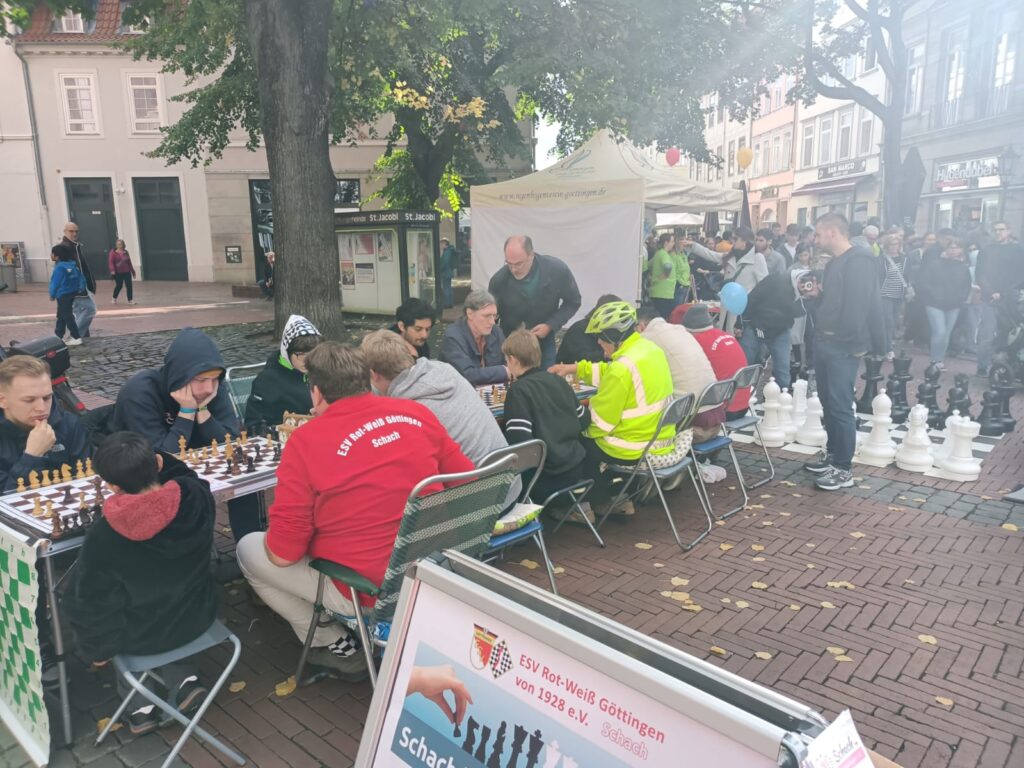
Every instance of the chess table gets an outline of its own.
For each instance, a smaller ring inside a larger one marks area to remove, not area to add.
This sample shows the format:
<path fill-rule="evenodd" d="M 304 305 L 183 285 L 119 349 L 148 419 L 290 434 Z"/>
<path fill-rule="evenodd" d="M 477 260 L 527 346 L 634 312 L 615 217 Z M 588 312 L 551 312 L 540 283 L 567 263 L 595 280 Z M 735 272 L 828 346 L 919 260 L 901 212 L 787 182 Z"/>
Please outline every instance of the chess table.
<path fill-rule="evenodd" d="M 508 386 L 504 384 L 496 384 L 476 387 L 477 392 L 481 400 L 488 408 L 496 419 L 502 418 L 504 414 L 504 404 Z M 597 388 L 582 384 L 577 381 L 570 382 L 577 400 L 581 402 L 588 400 L 597 392 Z"/>

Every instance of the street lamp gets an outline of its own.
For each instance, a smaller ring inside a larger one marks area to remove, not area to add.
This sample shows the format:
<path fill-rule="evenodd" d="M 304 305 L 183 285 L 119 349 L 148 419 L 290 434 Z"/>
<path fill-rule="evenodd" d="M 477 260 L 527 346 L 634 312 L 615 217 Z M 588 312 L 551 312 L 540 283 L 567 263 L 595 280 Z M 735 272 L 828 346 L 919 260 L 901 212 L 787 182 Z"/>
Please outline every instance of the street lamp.
<path fill-rule="evenodd" d="M 1003 190 L 1000 202 L 1000 219 L 1005 218 L 1005 209 L 1009 188 L 1014 177 L 1016 162 L 1021 158 L 1014 150 L 1012 144 L 1004 148 L 998 159 L 1000 180 Z"/>

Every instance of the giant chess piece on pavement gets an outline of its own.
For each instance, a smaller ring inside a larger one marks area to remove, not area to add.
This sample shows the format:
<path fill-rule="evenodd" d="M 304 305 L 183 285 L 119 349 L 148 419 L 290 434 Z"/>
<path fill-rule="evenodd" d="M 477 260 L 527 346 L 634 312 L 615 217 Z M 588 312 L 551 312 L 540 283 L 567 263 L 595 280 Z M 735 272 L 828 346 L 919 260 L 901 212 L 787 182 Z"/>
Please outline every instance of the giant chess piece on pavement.
<path fill-rule="evenodd" d="M 796 442 L 801 445 L 818 448 L 824 447 L 827 441 L 827 434 L 822 425 L 823 409 L 816 394 L 808 398 L 805 422 L 797 430 Z"/>
<path fill-rule="evenodd" d="M 961 401 L 963 407 L 959 408 L 961 415 L 969 418 L 973 418 L 969 410 L 973 404 L 971 400 L 969 392 L 970 378 L 967 374 L 961 373 L 954 376 L 954 382 L 955 386 L 963 391 L 964 395 Z"/>
<path fill-rule="evenodd" d="M 973 440 L 980 433 L 980 425 L 968 417 L 955 414 L 947 420 L 947 430 L 949 434 L 947 441 L 951 441 L 949 448 L 936 462 L 945 475 L 951 479 L 963 482 L 976 481 L 980 475 L 981 460 L 974 457 L 973 452 Z"/>
<path fill-rule="evenodd" d="M 794 381 L 792 390 L 794 403 L 793 418 L 794 423 L 797 429 L 803 424 L 806 417 L 808 389 L 809 382 L 805 379 L 799 379 Z"/>
<path fill-rule="evenodd" d="M 1000 362 L 992 367 L 990 375 L 991 388 L 999 393 L 1001 401 L 1001 409 L 1004 433 L 1015 431 L 1016 421 L 1011 415 L 1010 402 L 1017 389 L 1010 366 Z"/>
<path fill-rule="evenodd" d="M 874 466 L 886 467 L 894 460 L 897 447 L 890 434 L 893 422 L 890 415 L 892 411 L 892 402 L 883 387 L 873 401 L 872 428 L 870 435 L 860 445 L 858 457 L 861 462 Z"/>
<path fill-rule="evenodd" d="M 896 466 L 904 470 L 914 472 L 926 472 L 931 469 L 934 463 L 934 458 L 930 451 L 932 445 L 927 428 L 928 410 L 924 405 L 919 403 L 910 409 L 908 430 L 895 455 Z"/>
<path fill-rule="evenodd" d="M 758 432 L 760 436 L 760 442 L 766 447 L 782 447 L 785 443 L 785 434 L 781 425 L 780 402 L 781 391 L 773 376 L 763 388 L 764 407 L 764 414 Z"/>
<path fill-rule="evenodd" d="M 937 388 L 927 381 L 922 381 L 917 388 L 917 398 L 916 403 L 925 407 L 931 413 L 939 409 L 937 401 Z"/>
<path fill-rule="evenodd" d="M 872 402 L 878 391 L 879 384 L 883 381 L 884 377 L 880 372 L 884 361 L 882 357 L 872 356 L 864 356 L 865 369 L 861 376 L 865 383 L 863 391 L 856 404 L 857 413 L 872 414 Z"/>
<path fill-rule="evenodd" d="M 1002 416 L 1002 403 L 998 390 L 986 390 L 982 395 L 982 410 L 979 417 L 980 435 L 992 437 L 1001 436 L 1005 432 Z"/>
<path fill-rule="evenodd" d="M 803 365 L 801 360 L 792 359 L 790 366 L 790 377 L 791 387 L 795 388 L 795 383 L 801 379 Z"/>
<path fill-rule="evenodd" d="M 894 369 L 893 374 L 890 378 L 889 387 L 887 391 L 893 403 L 892 417 L 894 424 L 901 424 L 906 421 L 910 408 L 907 395 L 907 387 L 913 376 L 910 370 L 913 359 L 902 353 L 893 360 Z"/>
<path fill-rule="evenodd" d="M 945 413 L 946 419 L 954 414 L 963 415 L 965 412 L 964 405 L 969 403 L 969 398 L 966 390 L 960 386 L 961 382 L 954 379 L 954 386 L 948 390 L 948 397 L 947 408 Z"/>
<path fill-rule="evenodd" d="M 918 401 L 929 407 L 929 428 L 939 430 L 944 428 L 946 415 L 938 404 L 938 393 L 942 371 L 937 364 L 933 363 L 926 368 L 924 375 L 924 382 L 928 387 L 928 397 Z"/>
<path fill-rule="evenodd" d="M 794 412 L 794 399 L 787 389 L 783 389 L 779 397 L 780 409 L 780 427 L 784 433 L 785 441 L 788 443 L 794 442 L 797 429 Z"/>

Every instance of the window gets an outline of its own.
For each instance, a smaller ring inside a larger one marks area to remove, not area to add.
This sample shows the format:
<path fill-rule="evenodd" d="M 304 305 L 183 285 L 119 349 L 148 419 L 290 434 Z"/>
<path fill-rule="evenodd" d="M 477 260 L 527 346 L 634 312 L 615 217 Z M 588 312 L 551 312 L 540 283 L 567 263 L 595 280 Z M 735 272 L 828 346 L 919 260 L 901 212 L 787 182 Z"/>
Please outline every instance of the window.
<path fill-rule="evenodd" d="M 360 181 L 357 177 L 356 179 L 336 179 L 336 185 L 333 204 L 335 212 L 358 211 L 361 203 L 361 192 Z"/>
<path fill-rule="evenodd" d="M 81 13 L 69 10 L 60 15 L 54 15 L 51 26 L 51 31 L 59 33 L 85 34 L 94 32 L 95 26 L 95 16 L 97 0 L 89 0 L 86 4 L 91 10 L 90 18 L 86 19 Z"/>
<path fill-rule="evenodd" d="M 65 130 L 68 135 L 81 135 L 100 134 L 95 98 L 93 76 L 86 74 L 67 74 L 59 76 L 63 100 L 65 116 Z"/>
<path fill-rule="evenodd" d="M 951 125 L 960 122 L 963 91 L 964 85 L 967 41 L 966 30 L 961 28 L 950 32 L 947 39 L 947 52 L 945 57 L 944 82 L 942 93 L 941 118 L 943 125 Z"/>
<path fill-rule="evenodd" d="M 723 175 L 722 166 L 720 161 L 716 168 L 715 174 L 716 180 L 721 180 Z M 716 154 L 721 162 L 723 152 L 723 148 L 720 144 L 716 149 Z"/>
<path fill-rule="evenodd" d="M 727 158 L 727 174 L 730 178 L 735 175 L 736 167 L 736 145 L 735 141 L 731 141 L 728 143 Z"/>
<path fill-rule="evenodd" d="M 128 74 L 128 87 L 131 127 L 132 133 L 158 133 L 162 124 L 161 113 L 162 112 L 159 79 L 158 74 Z"/>
<path fill-rule="evenodd" d="M 851 157 L 853 145 L 853 109 L 840 112 L 838 120 L 838 140 L 837 159 L 842 161 Z"/>
<path fill-rule="evenodd" d="M 868 110 L 862 107 L 861 112 L 861 119 L 859 132 L 858 155 L 870 155 L 873 150 L 872 137 L 873 139 L 873 133 L 874 115 Z"/>
<path fill-rule="evenodd" d="M 762 160 L 761 155 L 761 143 L 755 143 L 754 147 L 753 176 L 756 177 L 761 175 Z"/>
<path fill-rule="evenodd" d="M 1011 91 L 1015 73 L 1017 37 L 1015 30 L 1019 29 L 1019 18 L 1017 14 L 1011 11 L 1002 18 L 999 28 L 1003 30 L 996 38 L 992 77 L 992 87 L 988 102 L 988 111 L 990 115 L 1002 114 L 1009 109 Z"/>
<path fill-rule="evenodd" d="M 716 122 L 717 94 L 713 94 L 708 97 L 707 127 L 710 128 L 715 126 Z"/>
<path fill-rule="evenodd" d="M 772 142 L 772 150 L 770 172 L 774 173 L 782 170 L 782 140 L 780 135 L 774 135 Z"/>
<path fill-rule="evenodd" d="M 805 168 L 814 165 L 814 145 L 815 127 L 813 121 L 802 124 L 802 142 L 800 167 Z"/>
<path fill-rule="evenodd" d="M 833 118 L 830 116 L 821 118 L 818 164 L 823 165 L 831 162 L 832 152 L 832 128 Z"/>
<path fill-rule="evenodd" d="M 904 113 L 908 115 L 919 113 L 922 107 L 924 68 L 924 48 L 923 44 L 908 47 L 907 54 L 907 65 L 908 69 L 905 100 Z"/>
<path fill-rule="evenodd" d="M 782 143 L 782 161 L 781 170 L 790 170 L 792 163 L 792 132 L 788 130 L 783 134 Z"/>
<path fill-rule="evenodd" d="M 772 111 L 777 110 L 781 108 L 782 104 L 782 87 L 781 82 L 776 82 L 773 87 L 772 92 Z"/>
<path fill-rule="evenodd" d="M 838 64 L 840 72 L 845 78 L 852 80 L 856 75 L 856 55 L 851 55 L 842 59 Z"/>
<path fill-rule="evenodd" d="M 137 20 L 135 24 L 129 24 L 124 20 L 125 13 L 131 3 L 130 0 L 121 0 L 119 6 L 119 34 L 141 34 L 147 30 L 151 23 L 148 16 L 144 16 Z"/>
<path fill-rule="evenodd" d="M 875 47 L 873 37 L 869 36 L 865 43 L 865 47 L 861 55 L 862 73 L 867 73 L 873 71 L 877 65 L 877 51 Z"/>

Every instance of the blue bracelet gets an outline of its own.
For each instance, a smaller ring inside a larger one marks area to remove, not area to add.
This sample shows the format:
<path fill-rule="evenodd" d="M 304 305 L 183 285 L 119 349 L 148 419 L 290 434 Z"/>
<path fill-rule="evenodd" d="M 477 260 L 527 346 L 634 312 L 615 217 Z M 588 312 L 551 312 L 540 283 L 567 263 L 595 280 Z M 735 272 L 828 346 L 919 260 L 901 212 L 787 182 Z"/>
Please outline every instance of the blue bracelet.
<path fill-rule="evenodd" d="M 189 408 L 181 407 L 179 410 L 179 414 L 194 414 L 198 412 L 198 409 Z"/>

